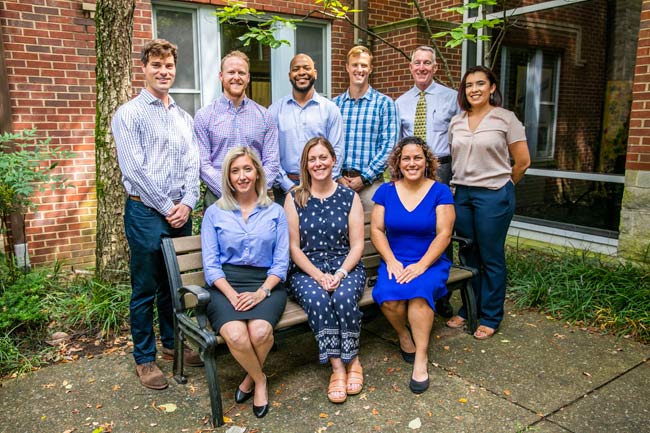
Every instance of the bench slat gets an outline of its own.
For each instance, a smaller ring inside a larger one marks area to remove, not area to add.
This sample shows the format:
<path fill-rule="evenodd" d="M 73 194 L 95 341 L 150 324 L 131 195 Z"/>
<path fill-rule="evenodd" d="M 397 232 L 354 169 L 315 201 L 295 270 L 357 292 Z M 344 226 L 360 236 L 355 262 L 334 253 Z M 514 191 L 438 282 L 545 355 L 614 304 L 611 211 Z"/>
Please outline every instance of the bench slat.
<path fill-rule="evenodd" d="M 183 274 L 187 272 L 203 268 L 202 259 L 202 254 L 199 250 L 198 252 L 193 252 L 186 254 L 177 256 L 177 259 L 180 273 Z"/>
<path fill-rule="evenodd" d="M 184 254 L 188 252 L 199 251 L 201 250 L 201 244 L 200 235 L 194 235 L 196 236 L 179 237 L 173 239 L 174 248 L 177 255 Z"/>

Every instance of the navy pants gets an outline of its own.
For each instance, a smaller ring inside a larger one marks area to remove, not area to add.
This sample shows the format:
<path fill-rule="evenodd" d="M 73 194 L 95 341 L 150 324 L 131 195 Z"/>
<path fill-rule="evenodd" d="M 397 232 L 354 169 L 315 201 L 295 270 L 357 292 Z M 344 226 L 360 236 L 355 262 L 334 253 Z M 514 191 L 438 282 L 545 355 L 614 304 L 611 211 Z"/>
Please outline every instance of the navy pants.
<path fill-rule="evenodd" d="M 182 228 L 174 229 L 168 224 L 164 216 L 140 202 L 129 198 L 126 203 L 124 219 L 126 236 L 130 250 L 130 268 L 132 291 L 130 302 L 130 322 L 134 348 L 134 356 L 136 364 L 140 364 L 155 361 L 156 351 L 153 325 L 154 317 L 154 302 L 157 307 L 160 336 L 163 347 L 174 348 L 173 312 L 170 289 L 162 254 L 161 243 L 163 238 L 191 235 L 191 218 Z"/>
<path fill-rule="evenodd" d="M 514 213 L 515 201 L 513 183 L 509 181 L 502 188 L 495 190 L 457 185 L 454 198 L 456 215 L 455 228 L 457 235 L 473 239 L 473 247 L 466 257 L 467 265 L 479 269 L 479 275 L 473 279 L 473 285 L 477 298 L 477 302 L 480 324 L 497 330 L 503 318 L 506 287 L 506 267 L 504 245 L 508 229 Z M 460 317 L 467 317 L 464 305 L 459 312 Z"/>

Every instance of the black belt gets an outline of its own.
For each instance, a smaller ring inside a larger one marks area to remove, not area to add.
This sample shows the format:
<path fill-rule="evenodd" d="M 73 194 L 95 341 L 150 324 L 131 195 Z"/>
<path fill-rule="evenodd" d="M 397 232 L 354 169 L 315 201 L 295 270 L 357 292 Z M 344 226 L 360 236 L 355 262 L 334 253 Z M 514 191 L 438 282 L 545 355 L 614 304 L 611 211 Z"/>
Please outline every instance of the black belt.
<path fill-rule="evenodd" d="M 341 174 L 342 176 L 351 177 L 359 177 L 361 176 L 361 172 L 357 170 L 351 169 L 343 169 L 341 170 Z"/>
<path fill-rule="evenodd" d="M 443 156 L 437 157 L 439 164 L 447 164 L 451 162 L 451 157 L 450 155 L 447 155 Z"/>

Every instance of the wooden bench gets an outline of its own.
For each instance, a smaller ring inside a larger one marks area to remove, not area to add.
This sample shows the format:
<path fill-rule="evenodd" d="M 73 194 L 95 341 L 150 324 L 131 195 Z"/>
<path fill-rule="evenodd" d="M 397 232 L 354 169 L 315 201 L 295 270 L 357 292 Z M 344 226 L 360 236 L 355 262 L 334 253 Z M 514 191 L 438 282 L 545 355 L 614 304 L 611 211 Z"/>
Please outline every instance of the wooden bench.
<path fill-rule="evenodd" d="M 200 235 L 184 237 L 163 239 L 162 248 L 169 279 L 174 312 L 175 353 L 173 365 L 173 376 L 177 383 L 185 384 L 187 381 L 183 373 L 183 349 L 185 340 L 199 350 L 204 361 L 211 406 L 212 423 L 216 426 L 223 426 L 223 409 L 217 369 L 217 347 L 224 342 L 221 336 L 216 335 L 210 327 L 206 313 L 206 307 L 210 300 L 209 292 L 204 288 L 205 284 L 202 263 Z M 454 264 L 451 270 L 448 282 L 448 290 L 461 289 L 461 295 L 468 311 L 468 330 L 473 333 L 477 326 L 477 317 L 475 301 L 471 280 L 477 271 L 471 268 Z M 276 340 L 308 330 L 307 317 L 302 308 L 289 298 L 284 312 L 277 325 L 274 333 Z M 359 303 L 362 308 L 373 305 L 372 293 L 380 258 L 369 239 L 369 215 L 366 214 L 366 240 L 363 258 L 367 274 L 365 291 Z M 459 253 L 469 246 L 469 240 L 454 237 Z"/>

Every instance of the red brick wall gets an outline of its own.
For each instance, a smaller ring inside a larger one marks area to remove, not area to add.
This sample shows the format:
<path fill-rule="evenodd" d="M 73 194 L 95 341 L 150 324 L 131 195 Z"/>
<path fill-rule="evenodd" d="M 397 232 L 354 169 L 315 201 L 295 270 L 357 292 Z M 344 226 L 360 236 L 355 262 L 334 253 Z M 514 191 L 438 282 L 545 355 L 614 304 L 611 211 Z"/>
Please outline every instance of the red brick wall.
<path fill-rule="evenodd" d="M 38 213 L 27 215 L 26 229 L 32 263 L 39 263 L 65 259 L 72 263 L 87 265 L 93 264 L 96 204 L 94 151 L 95 81 L 94 22 L 81 11 L 81 1 L 56 0 L 34 0 L 28 1 L 0 1 L 0 22 L 3 27 L 6 61 L 12 106 L 14 130 L 37 127 L 39 136 L 52 138 L 52 145 L 74 152 L 76 156 L 73 160 L 61 161 L 57 172 L 65 174 L 75 188 L 62 191 L 47 191 L 34 199 L 39 205 Z"/>
<path fill-rule="evenodd" d="M 626 170 L 637 170 L 650 171 L 650 0 L 644 0 L 642 5 L 641 24 L 639 36 L 633 93 L 633 99 L 626 162 Z"/>
<path fill-rule="evenodd" d="M 5 54 L 15 130 L 36 127 L 41 137 L 52 137 L 52 144 L 74 152 L 74 160 L 62 161 L 57 171 L 65 174 L 76 188 L 63 191 L 48 191 L 34 198 L 39 207 L 38 212 L 27 216 L 26 229 L 31 261 L 36 264 L 62 260 L 77 266 L 94 266 L 96 211 L 94 141 L 95 95 L 95 32 L 94 21 L 82 8 L 82 0 L 0 0 L 0 22 L 3 28 Z M 139 59 L 139 53 L 144 42 L 152 38 L 152 20 L 150 0 L 138 0 L 134 18 L 133 49 L 133 95 L 137 94 L 143 83 Z M 347 76 L 342 66 L 349 46 L 346 42 L 352 40 L 352 30 L 336 22 L 332 29 L 333 94 L 341 93 L 347 86 Z M 249 1 L 248 6 L 262 10 L 301 16 L 307 15 L 314 7 L 311 2 L 297 1 L 273 1 Z M 196 0 L 195 3 L 223 5 L 224 1 Z M 91 3 L 95 0 L 83 0 Z"/>

